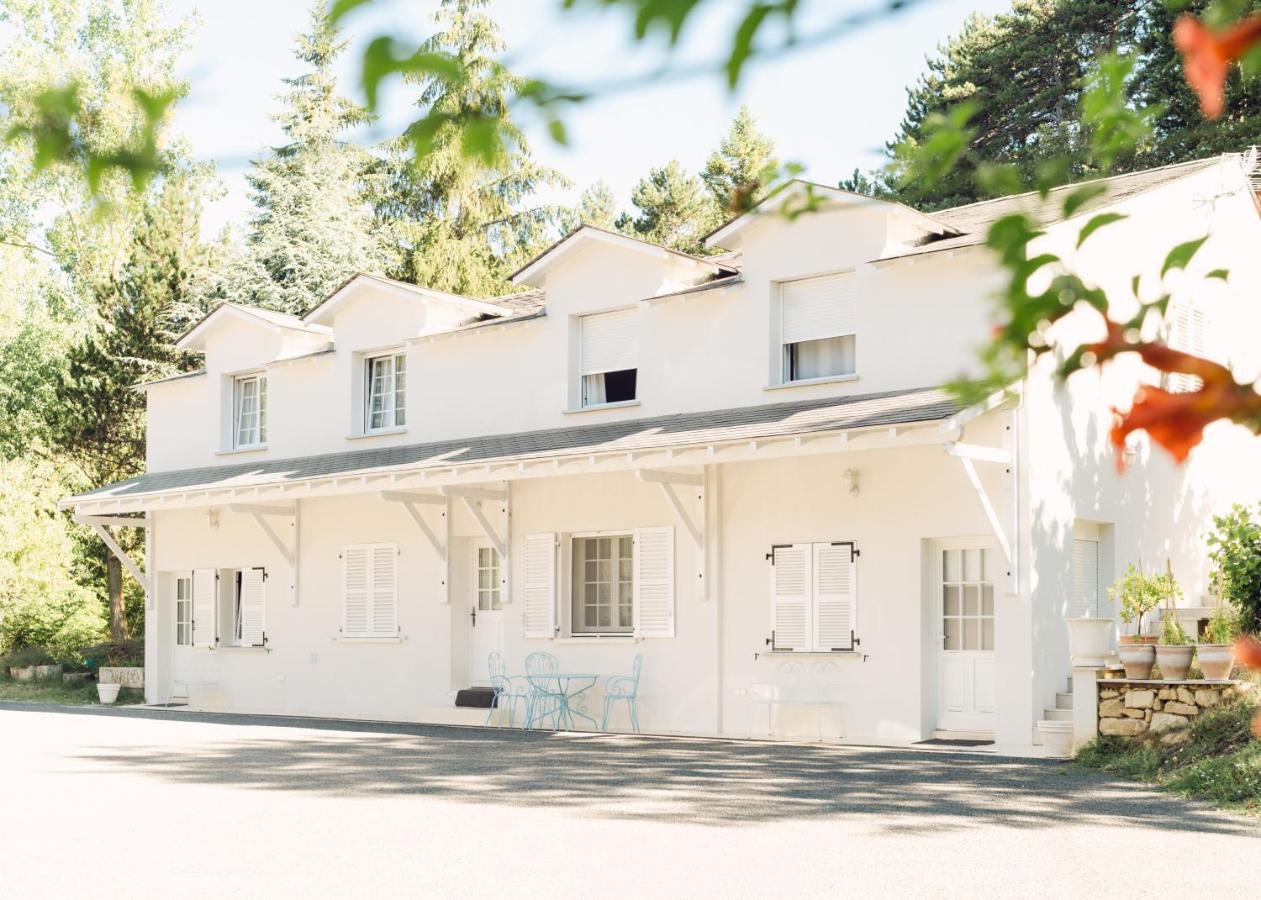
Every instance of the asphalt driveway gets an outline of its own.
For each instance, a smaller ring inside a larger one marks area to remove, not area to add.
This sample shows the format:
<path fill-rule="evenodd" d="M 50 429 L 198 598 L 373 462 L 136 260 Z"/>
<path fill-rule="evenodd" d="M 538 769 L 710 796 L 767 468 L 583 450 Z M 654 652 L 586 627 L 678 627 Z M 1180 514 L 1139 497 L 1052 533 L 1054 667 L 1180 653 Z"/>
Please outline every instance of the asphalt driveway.
<path fill-rule="evenodd" d="M 529 734 L 427 726 L 386 726 L 120 710 L 76 711 L 0 703 L 0 895 L 12 897 L 325 897 L 391 896 L 552 897 L 763 896 L 1128 897 L 1190 889 L 1217 898 L 1256 896 L 1261 831 L 1253 821 L 1058 763 L 950 753 L 615 736 Z"/>

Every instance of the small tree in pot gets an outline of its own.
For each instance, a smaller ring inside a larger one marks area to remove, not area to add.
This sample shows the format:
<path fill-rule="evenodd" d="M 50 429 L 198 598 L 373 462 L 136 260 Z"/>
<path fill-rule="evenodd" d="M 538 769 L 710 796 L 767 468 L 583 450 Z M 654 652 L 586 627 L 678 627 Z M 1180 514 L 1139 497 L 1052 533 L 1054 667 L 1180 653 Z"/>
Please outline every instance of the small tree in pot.
<path fill-rule="evenodd" d="M 1144 617 L 1150 612 L 1158 608 L 1165 599 L 1181 595 L 1181 590 L 1170 575 L 1146 575 L 1140 566 L 1130 564 L 1125 575 L 1108 590 L 1110 598 L 1119 603 L 1122 621 L 1135 624 L 1135 634 L 1122 636 L 1119 654 L 1128 678 L 1139 679 L 1148 679 L 1155 662 L 1155 636 L 1144 636 L 1143 631 Z"/>

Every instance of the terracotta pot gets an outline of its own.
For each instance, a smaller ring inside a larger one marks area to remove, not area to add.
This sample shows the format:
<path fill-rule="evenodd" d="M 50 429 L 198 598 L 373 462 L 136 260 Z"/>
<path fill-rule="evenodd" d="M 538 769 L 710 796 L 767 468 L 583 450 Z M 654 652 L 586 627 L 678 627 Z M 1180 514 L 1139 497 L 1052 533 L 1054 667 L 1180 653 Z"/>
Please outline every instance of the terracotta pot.
<path fill-rule="evenodd" d="M 1083 617 L 1066 619 L 1069 640 L 1070 656 L 1073 665 L 1091 665 L 1102 666 L 1111 652 L 1111 635 L 1114 624 L 1112 619 Z"/>
<path fill-rule="evenodd" d="M 1124 640 L 1119 647 L 1119 656 L 1125 670 L 1126 677 L 1130 679 L 1149 679 L 1156 659 L 1156 647 L 1149 643 L 1136 643 Z"/>
<path fill-rule="evenodd" d="M 1200 644 L 1197 648 L 1197 656 L 1200 669 L 1205 679 L 1218 680 L 1225 680 L 1230 678 L 1234 665 L 1234 650 L 1233 645 Z"/>
<path fill-rule="evenodd" d="M 1163 678 L 1167 680 L 1182 680 L 1186 679 L 1192 660 L 1194 649 L 1194 645 L 1157 645 L 1155 649 L 1157 663 L 1159 667 Z"/>

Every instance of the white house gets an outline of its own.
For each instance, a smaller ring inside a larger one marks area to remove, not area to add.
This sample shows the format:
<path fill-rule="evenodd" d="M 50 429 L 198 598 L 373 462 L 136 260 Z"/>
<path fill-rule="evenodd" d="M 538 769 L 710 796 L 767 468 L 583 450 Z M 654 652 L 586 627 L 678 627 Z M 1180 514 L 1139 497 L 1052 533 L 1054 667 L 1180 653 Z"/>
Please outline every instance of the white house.
<path fill-rule="evenodd" d="M 789 220 L 768 204 L 725 225 L 708 239 L 725 254 L 697 258 L 588 226 L 573 232 L 512 276 L 521 293 L 481 301 L 360 274 L 300 319 L 225 303 L 183 337 L 180 346 L 204 353 L 205 369 L 143 386 L 148 398 L 148 473 L 63 502 L 96 528 L 146 527 L 146 589 L 146 695 L 152 703 L 188 696 L 196 706 L 236 711 L 423 721 L 482 721 L 486 711 L 454 709 L 456 691 L 488 681 L 487 655 L 499 651 L 514 674 L 531 651 L 548 650 L 566 672 L 624 675 L 642 653 L 639 718 L 644 731 L 740 735 L 767 731 L 753 685 L 775 683 L 785 660 L 831 663 L 841 709 L 827 731 L 862 741 L 915 742 L 939 731 L 992 734 L 1004 746 L 1029 746 L 1068 678 L 1065 616 L 1110 609 L 1104 589 L 1130 560 L 1173 567 L 1192 607 L 1208 602 L 1204 530 L 1213 511 L 1259 495 L 1254 440 L 1240 428 L 1217 424 L 1184 467 L 1138 440 L 1122 476 L 1107 440 L 1111 411 L 1154 373 L 1131 360 L 1056 387 L 1046 364 L 993 403 L 963 410 L 941 386 L 975 367 L 1001 273 L 982 240 L 987 223 L 1037 198 L 1012 197 L 933 213 L 819 186 L 820 210 Z M 1040 243 L 1071 256 L 1080 224 L 1106 207 L 1128 218 L 1100 232 L 1077 254 L 1076 267 L 1123 303 L 1136 273 L 1146 297 L 1160 291 L 1164 253 L 1177 242 L 1211 234 L 1188 274 L 1168 277 L 1179 322 L 1171 339 L 1233 361 L 1245 378 L 1256 378 L 1261 232 L 1249 158 L 1230 155 L 1108 179 L 1106 192 L 1070 221 L 1048 220 Z M 815 728 L 786 708 L 769 727 L 782 735 Z M 1059 327 L 1098 334 L 1098 317 L 1078 310 Z M 1229 283 L 1197 277 L 1220 266 L 1232 270 Z"/>

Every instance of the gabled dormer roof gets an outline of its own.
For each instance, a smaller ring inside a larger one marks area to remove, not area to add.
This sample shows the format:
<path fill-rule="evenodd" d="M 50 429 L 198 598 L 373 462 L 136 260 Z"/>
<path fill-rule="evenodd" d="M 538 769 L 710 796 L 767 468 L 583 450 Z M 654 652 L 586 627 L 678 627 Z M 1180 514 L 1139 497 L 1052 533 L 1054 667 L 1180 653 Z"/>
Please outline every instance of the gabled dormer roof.
<path fill-rule="evenodd" d="M 331 334 L 331 330 L 321 325 L 307 323 L 293 315 L 230 302 L 221 302 L 176 341 L 176 348 L 182 350 L 203 350 L 206 334 L 225 318 L 233 318 L 254 326 L 278 332 L 286 331 L 325 336 Z"/>
<path fill-rule="evenodd" d="M 510 281 L 517 284 L 537 284 L 536 279 L 575 249 L 593 241 L 623 247 L 630 250 L 660 257 L 671 257 L 683 260 L 696 266 L 702 275 L 734 274 L 739 270 L 729 264 L 689 254 L 624 234 L 584 223 L 539 254 L 510 276 Z"/>
<path fill-rule="evenodd" d="M 478 315 L 501 316 L 510 314 L 513 310 L 509 305 L 489 301 L 477 300 L 376 275 L 358 273 L 345 281 L 324 300 L 302 317 L 302 322 L 323 325 L 330 322 L 336 309 L 360 291 L 369 286 L 392 293 L 403 298 L 420 302 L 438 302 L 456 306 Z"/>
<path fill-rule="evenodd" d="M 732 247 L 731 243 L 744 229 L 773 211 L 768 207 L 789 204 L 797 198 L 812 196 L 829 206 L 872 207 L 883 207 L 914 222 L 927 235 L 953 235 L 959 233 L 952 225 L 899 202 L 876 198 L 858 193 L 803 180 L 793 180 L 765 197 L 744 213 L 730 220 L 705 236 L 704 243 L 711 247 Z"/>

